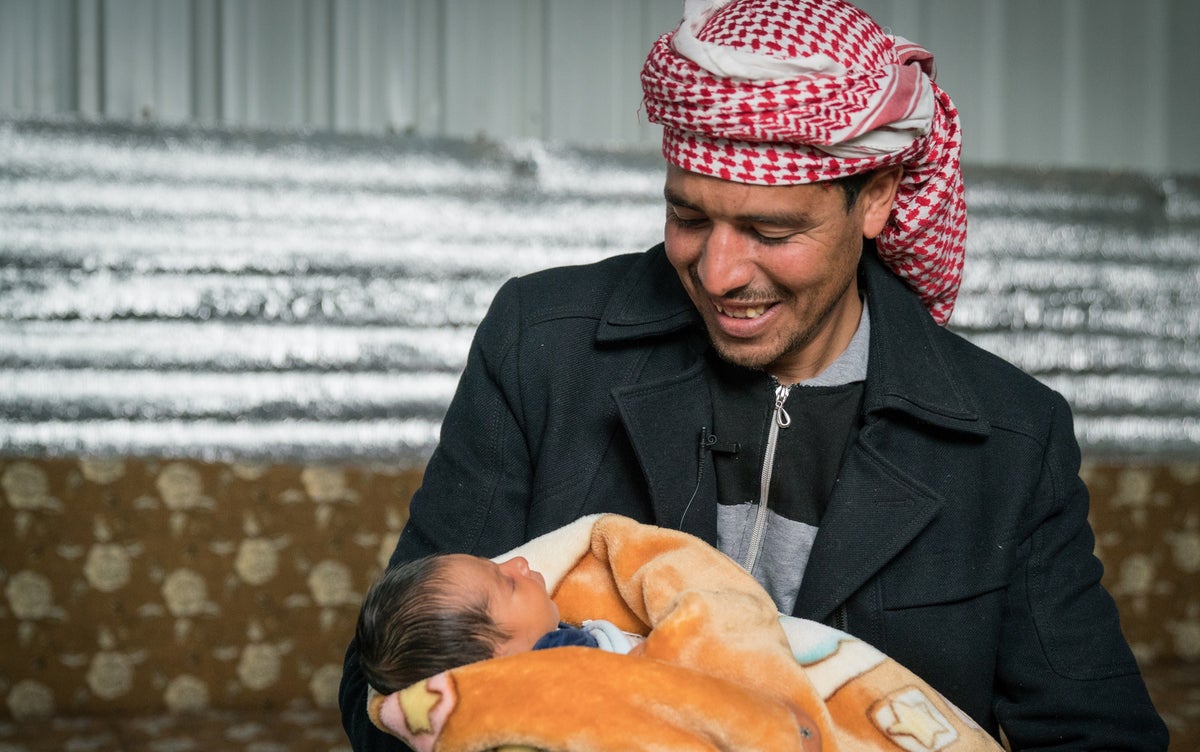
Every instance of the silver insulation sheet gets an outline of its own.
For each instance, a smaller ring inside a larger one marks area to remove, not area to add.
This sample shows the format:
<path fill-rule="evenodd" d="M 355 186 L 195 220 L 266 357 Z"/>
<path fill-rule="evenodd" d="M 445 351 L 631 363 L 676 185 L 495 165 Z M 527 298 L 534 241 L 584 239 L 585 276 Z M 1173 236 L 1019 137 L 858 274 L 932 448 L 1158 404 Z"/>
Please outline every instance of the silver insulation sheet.
<path fill-rule="evenodd" d="M 662 238 L 662 159 L 653 154 L 577 149 L 535 142 L 488 143 L 289 132 L 245 132 L 48 121 L 0 120 L 0 454 L 12 456 L 101 455 L 189 457 L 215 460 L 422 463 L 431 452 L 476 326 L 498 286 L 511 275 L 643 249 Z M 1069 398 L 1084 451 L 1113 455 L 1200 457 L 1200 178 L 1005 170 L 968 169 L 969 241 L 964 284 L 951 328 L 1041 378 Z"/>

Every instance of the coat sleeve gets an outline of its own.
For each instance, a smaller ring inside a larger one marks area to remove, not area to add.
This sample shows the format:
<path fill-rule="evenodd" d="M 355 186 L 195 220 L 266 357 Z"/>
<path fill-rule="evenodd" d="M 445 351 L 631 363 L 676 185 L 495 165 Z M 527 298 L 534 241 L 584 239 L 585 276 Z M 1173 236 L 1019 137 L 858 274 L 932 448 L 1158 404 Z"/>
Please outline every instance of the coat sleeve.
<path fill-rule="evenodd" d="M 391 559 L 392 565 L 434 552 L 461 552 L 490 557 L 505 552 L 524 542 L 532 479 L 528 432 L 521 403 L 519 341 L 523 332 L 520 279 L 513 279 L 498 291 L 488 312 L 477 329 L 462 376 L 443 421 L 439 443 L 425 468 L 422 484 L 411 501 L 409 519 Z"/>
<path fill-rule="evenodd" d="M 531 467 L 519 403 L 517 341 L 520 331 L 520 297 L 515 279 L 503 285 L 476 332 L 462 377 L 443 422 L 440 443 L 427 464 L 420 489 L 414 495 L 410 507 L 410 516 L 390 561 L 390 567 L 434 552 L 462 552 L 491 556 L 511 549 L 523 542 L 528 512 Z M 356 645 L 352 642 L 347 650 L 339 694 L 343 725 L 355 752 L 380 752 L 408 749 L 396 739 L 373 727 L 366 713 L 367 684 L 359 668 Z"/>
<path fill-rule="evenodd" d="M 1153 706 L 1132 653 L 1122 633 L 1115 604 L 1101 584 L 1102 566 L 1094 555 L 1094 537 L 1088 521 L 1088 491 L 1079 476 L 1080 456 L 1067 403 L 1057 394 L 1040 480 L 1026 517 L 1029 524 L 1019 550 L 1019 568 L 1011 581 L 998 660 L 997 716 L 1014 750 L 1167 750 L 1167 731 Z"/>

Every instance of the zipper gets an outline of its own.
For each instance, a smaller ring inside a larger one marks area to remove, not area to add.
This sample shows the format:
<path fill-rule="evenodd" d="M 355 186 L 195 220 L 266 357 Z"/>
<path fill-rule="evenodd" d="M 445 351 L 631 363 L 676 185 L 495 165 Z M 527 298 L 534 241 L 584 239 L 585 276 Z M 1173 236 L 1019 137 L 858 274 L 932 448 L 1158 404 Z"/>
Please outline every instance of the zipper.
<path fill-rule="evenodd" d="M 840 604 L 833 613 L 831 619 L 831 626 L 840 631 L 848 633 L 848 611 L 845 604 Z"/>
<path fill-rule="evenodd" d="M 772 475 L 779 430 L 790 426 L 791 418 L 783 406 L 790 392 L 791 385 L 776 384 L 774 410 L 770 425 L 760 481 L 759 507 L 757 511 L 749 548 L 743 568 L 752 575 L 758 557 L 767 520 L 769 489 Z"/>

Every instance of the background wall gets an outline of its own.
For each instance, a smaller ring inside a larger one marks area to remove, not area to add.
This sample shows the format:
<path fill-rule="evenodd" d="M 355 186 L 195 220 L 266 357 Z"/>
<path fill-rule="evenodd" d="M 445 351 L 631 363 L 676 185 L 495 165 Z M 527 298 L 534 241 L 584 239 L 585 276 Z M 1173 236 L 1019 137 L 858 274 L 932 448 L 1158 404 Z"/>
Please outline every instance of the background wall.
<path fill-rule="evenodd" d="M 662 238 L 662 158 L 648 150 L 636 154 L 525 141 L 507 144 L 410 136 L 227 131 L 211 128 L 7 121 L 0 117 L 0 456 L 62 455 L 411 461 L 419 465 L 431 451 L 475 328 L 500 284 L 512 275 L 647 248 Z M 971 166 L 966 173 L 969 230 L 963 287 L 950 327 L 1044 380 L 1073 403 L 1080 442 L 1089 454 L 1200 456 L 1200 178 Z"/>
<path fill-rule="evenodd" d="M 658 128 L 639 119 L 641 61 L 656 35 L 678 23 L 679 0 L 0 0 L 0 451 L 201 454 L 288 456 L 427 455 L 477 322 L 497 286 L 511 274 L 647 247 L 661 237 L 661 163 Z M 951 325 L 1063 391 L 1075 407 L 1081 441 L 1089 451 L 1194 454 L 1200 441 L 1197 297 L 1200 293 L 1200 150 L 1188 135 L 1200 118 L 1200 49 L 1186 38 L 1200 27 L 1200 2 L 1180 0 L 859 0 L 880 22 L 937 52 L 942 80 L 963 112 L 971 226 L 964 295 Z"/>
<path fill-rule="evenodd" d="M 678 22 L 682 0 L 118 0 L 0 0 L 0 115 L 78 115 L 121 120 L 321 129 L 498 138 L 527 137 L 589 145 L 654 146 L 658 130 L 640 121 L 638 70 L 652 39 Z M 941 83 L 954 97 L 964 117 L 966 163 L 1200 173 L 1200 152 L 1191 136 L 1200 111 L 1196 92 L 1200 47 L 1192 43 L 1200 24 L 1200 3 L 1184 0 L 862 0 L 858 4 L 896 33 L 922 43 L 938 56 Z"/>

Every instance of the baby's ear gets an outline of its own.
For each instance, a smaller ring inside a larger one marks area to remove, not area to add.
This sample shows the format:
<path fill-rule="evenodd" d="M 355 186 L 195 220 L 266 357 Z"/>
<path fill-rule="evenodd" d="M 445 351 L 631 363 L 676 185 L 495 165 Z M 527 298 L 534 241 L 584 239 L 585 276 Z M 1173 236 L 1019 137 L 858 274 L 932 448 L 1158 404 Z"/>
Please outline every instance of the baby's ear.
<path fill-rule="evenodd" d="M 532 645 L 524 646 L 515 638 L 509 638 L 497 642 L 493 652 L 493 658 L 499 658 L 526 652 L 532 651 Z"/>

